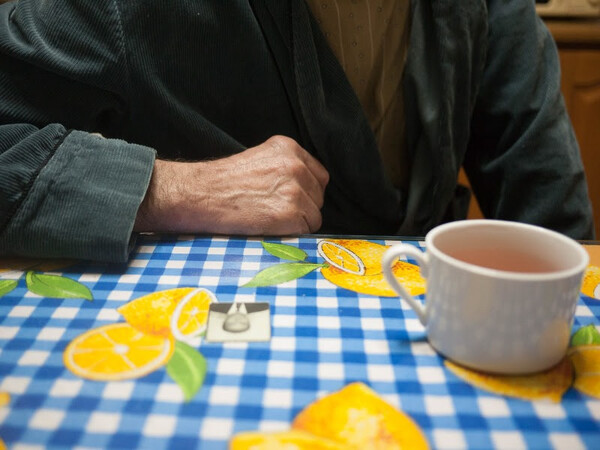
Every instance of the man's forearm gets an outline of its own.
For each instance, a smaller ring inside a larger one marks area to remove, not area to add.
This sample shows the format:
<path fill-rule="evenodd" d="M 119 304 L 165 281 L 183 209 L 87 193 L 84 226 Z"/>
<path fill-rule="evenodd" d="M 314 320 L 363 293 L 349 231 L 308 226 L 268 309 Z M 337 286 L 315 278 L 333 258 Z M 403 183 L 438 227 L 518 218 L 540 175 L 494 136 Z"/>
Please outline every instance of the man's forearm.
<path fill-rule="evenodd" d="M 279 136 L 270 139 L 263 144 L 227 158 L 203 162 L 186 163 L 156 160 L 151 181 L 138 213 L 134 229 L 138 231 L 158 231 L 256 235 L 274 234 L 278 235 L 308 233 L 318 230 L 321 224 L 321 214 L 320 209 L 323 205 L 324 191 L 329 178 L 328 173 L 321 164 L 291 139 Z"/>

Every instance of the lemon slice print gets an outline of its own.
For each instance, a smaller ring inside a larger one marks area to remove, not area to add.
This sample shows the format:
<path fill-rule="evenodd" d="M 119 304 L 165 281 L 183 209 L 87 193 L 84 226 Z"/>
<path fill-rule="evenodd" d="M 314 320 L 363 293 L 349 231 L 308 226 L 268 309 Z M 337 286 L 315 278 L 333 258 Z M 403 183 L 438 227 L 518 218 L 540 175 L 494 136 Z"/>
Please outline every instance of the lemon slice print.
<path fill-rule="evenodd" d="M 381 264 L 383 256 L 389 246 L 383 245 L 365 240 L 337 239 L 335 240 L 325 240 L 319 242 L 319 254 L 329 261 L 330 265 L 321 269 L 322 276 L 332 283 L 342 288 L 365 294 L 389 297 L 397 297 L 396 293 L 388 284 L 384 277 Z M 426 283 L 420 272 L 419 266 L 404 261 L 398 260 L 392 268 L 393 273 L 413 297 L 425 293 Z M 354 255 L 353 257 L 345 256 L 345 258 L 356 258 L 364 268 L 364 272 L 351 271 L 346 268 L 340 270 L 339 265 L 330 264 L 336 251 L 343 255 Z M 328 256 L 323 255 L 328 251 Z"/>
<path fill-rule="evenodd" d="M 11 398 L 9 393 L 4 391 L 0 391 L 0 408 L 1 408 L 9 404 Z M 7 448 L 5 443 L 4 442 L 0 436 L 0 450 L 4 450 Z"/>
<path fill-rule="evenodd" d="M 524 375 L 499 375 L 486 373 L 467 368 L 447 360 L 444 363 L 447 368 L 457 376 L 467 382 L 477 387 L 493 393 L 519 398 L 525 400 L 533 400 L 548 399 L 555 402 L 559 402 L 563 394 L 570 388 L 573 378 L 573 372 L 571 364 L 567 358 L 563 358 L 557 365 L 545 371 Z"/>
<path fill-rule="evenodd" d="M 389 247 L 390 246 L 360 239 L 331 239 L 323 241 L 325 242 L 332 243 L 341 248 L 346 252 L 354 255 L 361 263 L 365 269 L 362 275 L 367 276 L 382 274 L 383 271 L 381 262 L 384 254 Z M 348 270 L 344 270 L 351 275 L 358 275 L 360 274 Z M 333 269 L 339 270 L 338 267 L 332 266 Z"/>
<path fill-rule="evenodd" d="M 586 269 L 582 283 L 582 292 L 584 295 L 598 299 L 600 299 L 600 267 L 591 265 Z"/>
<path fill-rule="evenodd" d="M 167 337 L 176 335 L 177 339 L 200 335 L 204 331 L 207 317 L 209 304 L 217 301 L 213 293 L 205 289 L 188 287 L 182 287 L 159 291 L 137 298 L 118 308 L 117 310 L 129 324 L 146 334 L 157 335 Z M 177 317 L 173 320 L 175 313 Z M 185 305 L 179 306 L 182 302 Z"/>
<path fill-rule="evenodd" d="M 296 430 L 289 430 L 277 432 L 264 432 L 256 431 L 242 432 L 234 436 L 231 441 L 229 446 L 230 450 L 246 450 L 250 449 L 255 450 L 348 450 L 347 446 L 338 443 L 312 434 Z"/>
<path fill-rule="evenodd" d="M 357 275 L 365 275 L 365 266 L 362 260 L 357 255 L 347 248 L 333 241 L 327 240 L 323 240 L 318 243 L 318 252 L 329 264 L 345 272 Z"/>
<path fill-rule="evenodd" d="M 0 407 L 3 407 L 9 404 L 11 398 L 10 393 L 9 393 L 5 391 L 0 391 Z"/>
<path fill-rule="evenodd" d="M 127 323 L 123 322 L 101 326 L 88 331 L 77 337 L 68 345 L 63 354 L 64 364 L 72 373 L 83 378 L 100 381 L 110 381 L 139 378 L 157 369 L 169 361 L 174 349 L 174 342 L 172 338 L 144 334 Z"/>
<path fill-rule="evenodd" d="M 177 305 L 171 316 L 170 326 L 172 334 L 175 339 L 182 341 L 188 341 L 201 335 L 205 331 L 210 303 L 217 302 L 216 296 L 210 291 L 203 288 L 198 288 L 188 293 Z"/>
<path fill-rule="evenodd" d="M 356 382 L 348 385 L 339 391 L 327 395 L 311 403 L 299 413 L 293 421 L 292 428 L 341 443 L 349 448 L 362 449 L 393 448 L 422 449 L 428 448 L 428 444 L 420 427 L 407 415 L 386 402 L 374 391 L 363 383 Z"/>
<path fill-rule="evenodd" d="M 600 345 L 596 344 L 590 345 L 581 345 L 570 348 L 568 354 L 575 371 L 575 379 L 573 386 L 578 390 L 583 393 L 593 397 L 600 398 Z"/>

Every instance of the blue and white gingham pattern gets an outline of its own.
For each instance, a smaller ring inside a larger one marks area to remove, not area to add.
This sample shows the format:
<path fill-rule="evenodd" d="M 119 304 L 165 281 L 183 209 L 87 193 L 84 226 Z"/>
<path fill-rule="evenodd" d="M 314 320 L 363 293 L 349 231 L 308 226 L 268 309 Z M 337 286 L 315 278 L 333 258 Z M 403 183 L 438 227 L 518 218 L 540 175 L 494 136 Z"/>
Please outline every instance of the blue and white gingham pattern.
<path fill-rule="evenodd" d="M 433 448 L 557 448 L 561 449 L 596 448 L 600 445 L 600 402 L 570 389 L 560 403 L 530 402 L 491 394 L 465 383 L 446 370 L 441 359 L 424 340 L 424 331 L 413 311 L 396 299 L 359 294 L 333 286 L 316 271 L 300 279 L 274 287 L 240 288 L 260 270 L 282 261 L 264 251 L 259 239 L 242 239 L 142 236 L 128 266 L 79 263 L 61 274 L 86 284 L 93 293 L 94 301 L 42 298 L 27 291 L 23 280 L 15 290 L 0 299 L 0 391 L 8 391 L 12 398 L 9 405 L 0 409 L 0 437 L 12 449 L 53 448 L 184 448 L 225 449 L 232 435 L 243 430 L 286 430 L 297 413 L 316 398 L 356 380 L 368 384 L 386 400 L 406 412 L 421 426 Z M 86 381 L 71 374 L 62 363 L 63 350 L 72 339 L 91 328 L 124 320 L 115 310 L 130 300 L 155 291 L 184 286 L 199 286 L 212 290 L 220 301 L 265 301 L 271 304 L 272 338 L 270 342 L 244 343 L 201 343 L 198 348 L 209 364 L 204 386 L 190 402 L 184 402 L 182 393 L 163 367 L 140 379 L 120 382 Z M 576 312 L 575 328 L 600 321 L 600 301 L 582 297 Z M 317 255 L 317 238 L 270 240 L 294 245 L 308 252 L 307 262 L 322 262 Z M 423 242 L 411 242 L 422 248 Z"/>

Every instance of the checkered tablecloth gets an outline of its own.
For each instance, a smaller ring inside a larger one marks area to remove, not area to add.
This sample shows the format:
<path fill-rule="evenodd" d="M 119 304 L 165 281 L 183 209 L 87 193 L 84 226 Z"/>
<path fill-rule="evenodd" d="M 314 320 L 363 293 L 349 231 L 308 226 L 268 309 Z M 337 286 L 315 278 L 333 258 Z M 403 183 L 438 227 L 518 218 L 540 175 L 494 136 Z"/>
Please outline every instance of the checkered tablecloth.
<path fill-rule="evenodd" d="M 240 287 L 262 269 L 282 261 L 264 251 L 259 239 L 242 239 L 142 236 L 128 265 L 110 265 L 81 262 L 60 273 L 84 284 L 93 292 L 94 300 L 44 298 L 29 292 L 22 280 L 17 288 L 0 299 L 0 390 L 11 393 L 10 405 L 0 408 L 0 436 L 10 448 L 130 448 L 225 449 L 232 434 L 245 430 L 287 430 L 296 413 L 319 396 L 337 390 L 354 381 L 362 381 L 414 419 L 424 431 L 432 448 L 600 448 L 600 402 L 570 389 L 559 403 L 526 401 L 495 395 L 476 388 L 455 377 L 424 339 L 424 331 L 414 312 L 397 299 L 358 294 L 338 287 L 323 278 L 317 270 L 300 279 L 272 287 L 248 288 Z M 272 339 L 268 342 L 234 343 L 201 343 L 198 348 L 209 364 L 204 385 L 191 401 L 185 402 L 181 390 L 162 368 L 138 380 L 114 382 L 87 381 L 70 373 L 63 364 L 63 351 L 73 338 L 94 327 L 124 320 L 115 309 L 127 302 L 148 293 L 181 286 L 201 286 L 214 292 L 220 302 L 243 301 L 265 301 L 271 304 Z M 576 312 L 575 328 L 600 321 L 600 301 L 582 296 Z M 308 254 L 307 261 L 318 262 L 316 237 L 268 241 L 298 246 Z"/>

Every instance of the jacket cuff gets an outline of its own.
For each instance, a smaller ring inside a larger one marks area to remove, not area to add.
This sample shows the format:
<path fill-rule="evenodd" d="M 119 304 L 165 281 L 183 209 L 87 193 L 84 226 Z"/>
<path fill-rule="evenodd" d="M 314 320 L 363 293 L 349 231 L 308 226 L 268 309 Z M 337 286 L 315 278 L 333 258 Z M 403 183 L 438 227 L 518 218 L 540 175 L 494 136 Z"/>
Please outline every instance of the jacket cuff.
<path fill-rule="evenodd" d="M 153 149 L 113 139 L 105 139 L 99 136 L 74 130 L 65 139 L 39 174 L 27 196 L 12 219 L 6 231 L 6 238 L 11 244 L 12 253 L 27 256 L 62 257 L 112 262 L 123 262 L 127 260 L 133 244 L 134 237 L 132 231 L 138 209 L 145 194 L 151 177 L 156 153 Z"/>

